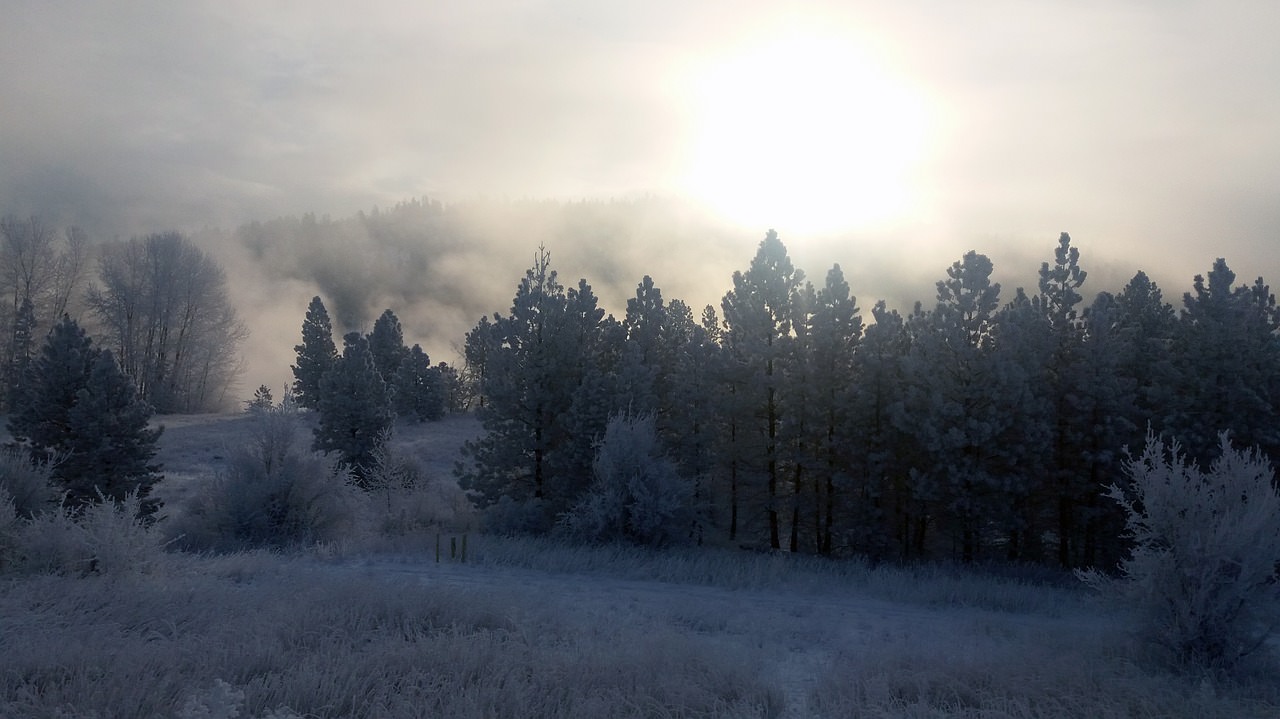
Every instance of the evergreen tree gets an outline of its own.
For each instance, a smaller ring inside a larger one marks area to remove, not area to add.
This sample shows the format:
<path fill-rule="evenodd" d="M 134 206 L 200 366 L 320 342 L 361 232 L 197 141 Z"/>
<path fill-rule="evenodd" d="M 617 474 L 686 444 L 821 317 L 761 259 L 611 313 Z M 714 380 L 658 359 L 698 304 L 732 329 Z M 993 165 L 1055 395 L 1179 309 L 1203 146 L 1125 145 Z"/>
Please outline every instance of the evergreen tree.
<path fill-rule="evenodd" d="M 402 327 L 398 318 L 391 309 L 386 309 L 376 321 L 368 337 L 369 348 L 376 368 L 385 381 L 391 382 L 399 369 L 400 365 L 409 351 L 404 344 Z"/>
<path fill-rule="evenodd" d="M 68 504 L 79 505 L 96 501 L 101 497 L 121 502 L 130 493 L 136 494 L 141 501 L 143 514 L 152 514 L 159 504 L 149 498 L 152 488 L 161 479 L 158 466 L 152 464 L 162 430 L 148 428 L 153 409 L 139 398 L 132 382 L 120 369 L 111 352 L 98 351 L 84 387 L 77 391 L 75 403 L 68 412 L 69 445 L 65 449 L 65 458 L 55 466 L 53 475 L 65 486 Z"/>
<path fill-rule="evenodd" d="M 317 410 L 322 396 L 321 379 L 332 368 L 338 357 L 333 338 L 332 323 L 324 304 L 319 296 L 314 296 L 310 303 L 302 327 L 302 344 L 294 347 L 297 357 L 296 364 L 291 367 L 294 377 L 293 390 L 298 406 Z"/>
<path fill-rule="evenodd" d="M 607 418 L 607 407 L 591 406 L 602 394 L 583 387 L 591 367 L 600 367 L 606 322 L 586 281 L 567 293 L 550 264 L 550 253 L 540 246 L 534 263 L 518 286 L 509 314 L 482 320 L 467 338 L 468 365 L 480 368 L 480 391 L 485 401 L 477 411 L 485 430 L 484 436 L 465 446 L 467 460 L 456 469 L 461 482 L 484 508 L 505 499 L 529 510 L 537 517 L 533 524 L 543 529 L 583 491 L 590 477 L 591 445 Z M 597 370 L 592 370 L 598 383 L 607 379 Z M 590 421 L 594 415 L 602 415 L 598 423 Z"/>
<path fill-rule="evenodd" d="M 1173 432 L 1182 442 L 1188 456 L 1207 467 L 1221 449 L 1218 433 L 1230 430 L 1232 440 L 1244 446 L 1257 446 L 1266 456 L 1280 457 L 1280 343 L 1277 339 L 1280 323 L 1275 298 L 1261 277 L 1251 286 L 1234 286 L 1235 274 L 1220 257 L 1207 277 L 1196 275 L 1193 293 L 1184 294 L 1184 312 L 1179 321 L 1173 353 L 1177 371 L 1178 407 Z"/>
<path fill-rule="evenodd" d="M 367 339 L 357 331 L 345 335 L 343 354 L 320 380 L 319 422 L 314 430 L 314 449 L 326 452 L 338 452 L 340 463 L 351 471 L 361 484 L 374 467 L 377 454 L 391 429 L 394 419 L 386 384 L 376 370 Z"/>
<path fill-rule="evenodd" d="M 13 407 L 19 403 L 19 394 L 22 389 L 28 366 L 35 348 L 34 338 L 36 327 L 34 306 L 29 298 L 24 298 L 14 319 L 11 339 L 9 344 L 10 354 L 7 371 L 4 375 L 9 378 L 9 385 L 5 396 L 6 406 Z"/>
<path fill-rule="evenodd" d="M 158 467 L 151 464 L 161 430 L 147 428 L 153 410 L 137 396 L 133 383 L 120 369 L 111 353 L 97 349 L 76 322 L 66 317 L 55 326 L 27 374 L 27 384 L 9 419 L 8 429 L 19 442 L 27 443 L 36 461 L 56 460 L 52 475 L 65 492 L 67 505 L 75 507 L 103 496 L 118 500 L 131 491 L 144 499 L 143 510 L 149 514 L 157 505 L 145 499 L 158 479 Z"/>
<path fill-rule="evenodd" d="M 1161 288 L 1140 270 L 1126 285 L 1116 297 L 1112 317 L 1117 336 L 1119 358 L 1117 369 L 1125 379 L 1133 385 L 1134 399 L 1134 412 L 1129 418 L 1137 432 L 1125 437 L 1125 446 L 1140 447 L 1148 424 L 1158 433 L 1168 432 L 1174 425 L 1177 401 L 1174 362 L 1171 354 L 1178 325 L 1175 311 L 1163 298 Z"/>
<path fill-rule="evenodd" d="M 765 485 L 764 505 L 770 548 L 781 549 L 780 496 L 785 481 L 778 435 L 783 421 L 779 393 L 783 377 L 783 366 L 793 334 L 794 296 L 803 281 L 803 274 L 794 268 L 783 244 L 775 231 L 770 230 L 762 241 L 747 271 L 733 274 L 734 287 L 722 300 L 726 328 L 726 344 L 732 360 L 745 373 L 735 391 L 741 390 L 741 404 L 733 421 L 742 429 L 744 442 L 735 444 L 738 451 L 759 448 L 741 465 Z"/>
<path fill-rule="evenodd" d="M 810 407 L 815 418 L 816 446 L 814 469 L 815 528 L 818 551 L 827 555 L 833 551 L 836 525 L 837 486 L 849 473 L 849 444 L 852 440 L 849 430 L 849 395 L 855 388 L 854 362 L 863 332 L 863 324 L 859 309 L 840 266 L 836 264 L 828 271 L 824 287 L 817 291 L 807 333 L 810 339 L 813 392 Z"/>
<path fill-rule="evenodd" d="M 406 354 L 393 377 L 394 399 L 397 414 L 416 422 L 436 421 L 444 416 L 446 402 L 444 377 L 441 367 L 433 367 L 428 356 L 417 343 Z"/>
<path fill-rule="evenodd" d="M 867 327 L 854 355 L 852 371 L 855 380 L 850 387 L 844 412 L 847 424 L 842 430 L 846 437 L 842 445 L 848 465 L 847 476 L 836 475 L 847 523 L 832 532 L 844 537 L 854 550 L 874 556 L 886 555 L 895 541 L 903 558 L 910 556 L 918 538 L 922 544 L 928 512 L 914 493 L 909 474 L 910 456 L 904 435 L 892 421 L 895 407 L 901 402 L 903 393 L 903 360 L 911 345 L 903 317 L 880 299 L 871 310 L 873 322 Z"/>
<path fill-rule="evenodd" d="M 86 386 L 97 352 L 84 330 L 72 319 L 65 317 L 53 328 L 39 354 L 30 365 L 25 384 L 8 420 L 8 430 L 20 442 L 27 442 L 31 445 L 33 456 L 41 460 L 47 460 L 71 443 L 69 413 L 76 401 L 78 392 Z"/>
<path fill-rule="evenodd" d="M 1012 379 L 1013 366 L 1001 363 L 991 351 L 1000 286 L 990 280 L 993 264 L 983 255 L 970 251 L 948 270 L 948 280 L 938 281 L 937 305 L 933 311 L 913 317 L 914 343 L 904 362 L 907 386 L 894 420 L 898 427 L 914 439 L 913 493 L 929 502 L 964 561 L 976 560 L 989 524 L 1007 524 L 1013 509 L 1003 453 L 1006 434 L 1015 422 L 1006 393 L 1018 381 Z"/>

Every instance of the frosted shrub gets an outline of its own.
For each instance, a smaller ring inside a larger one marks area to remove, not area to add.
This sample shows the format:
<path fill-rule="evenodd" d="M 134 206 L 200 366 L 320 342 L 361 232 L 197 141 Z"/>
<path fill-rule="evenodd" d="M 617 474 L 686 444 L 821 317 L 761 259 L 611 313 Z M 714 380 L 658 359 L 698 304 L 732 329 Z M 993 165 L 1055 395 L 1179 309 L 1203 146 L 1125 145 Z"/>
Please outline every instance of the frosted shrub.
<path fill-rule="evenodd" d="M 51 509 L 56 503 L 58 498 L 52 482 L 52 462 L 48 460 L 33 462 L 29 452 L 24 448 L 19 447 L 0 450 L 0 487 L 9 495 L 16 513 L 19 517 L 29 518 L 40 512 Z"/>
<path fill-rule="evenodd" d="M 1121 578 L 1112 582 L 1095 572 L 1080 574 L 1085 581 L 1119 597 L 1138 611 L 1142 635 L 1171 663 L 1192 669 L 1228 671 L 1265 642 L 1277 617 L 1277 565 L 1280 561 L 1280 498 L 1274 486 L 1271 465 L 1256 451 L 1235 450 L 1224 433 L 1220 437 L 1222 454 L 1205 473 L 1185 458 L 1176 442 L 1167 450 L 1163 442 L 1149 433 L 1143 455 L 1128 462 L 1129 483 L 1110 486 L 1108 496 L 1120 504 L 1126 514 L 1126 529 L 1134 544 L 1132 556 L 1120 564 Z"/>
<path fill-rule="evenodd" d="M 11 530 L 13 567 L 25 573 L 47 573 L 77 576 L 95 574 L 116 576 L 150 572 L 163 558 L 163 545 L 159 534 L 152 530 L 150 520 L 140 517 L 141 503 L 136 494 L 129 493 L 119 502 L 104 498 L 77 511 L 59 509 L 42 513 L 27 521 L 21 521 Z"/>
<path fill-rule="evenodd" d="M 190 549 L 228 550 L 254 546 L 276 546 L 336 540 L 350 534 L 356 528 L 364 498 L 360 490 L 352 485 L 348 473 L 322 456 L 298 448 L 298 422 L 289 411 L 273 410 L 261 413 L 254 440 L 230 456 L 227 468 L 193 496 L 170 528 L 180 545 Z"/>
<path fill-rule="evenodd" d="M 593 464 L 594 480 L 585 495 L 560 521 L 561 528 L 573 538 L 589 541 L 613 541 L 623 539 L 645 545 L 667 545 L 687 542 L 694 519 L 692 484 L 680 476 L 674 463 L 664 455 L 656 433 L 652 416 L 635 417 L 622 415 L 611 418 Z"/>
<path fill-rule="evenodd" d="M 471 527 L 471 503 L 455 481 L 430 476 L 426 469 L 414 457 L 395 449 L 388 435 L 373 454 L 373 466 L 366 471 L 365 487 L 369 494 L 372 512 L 379 531 L 392 536 L 427 530 L 461 531 Z"/>

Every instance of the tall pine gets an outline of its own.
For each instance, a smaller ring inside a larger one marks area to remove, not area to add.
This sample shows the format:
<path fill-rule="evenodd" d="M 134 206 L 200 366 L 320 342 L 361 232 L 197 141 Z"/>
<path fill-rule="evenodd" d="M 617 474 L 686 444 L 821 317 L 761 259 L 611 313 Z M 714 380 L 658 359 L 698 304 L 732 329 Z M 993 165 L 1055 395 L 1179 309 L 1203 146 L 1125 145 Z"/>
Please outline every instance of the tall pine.
<path fill-rule="evenodd" d="M 332 322 L 323 302 L 319 296 L 314 296 L 309 305 L 302 327 L 302 343 L 294 347 L 297 358 L 291 369 L 294 376 L 293 391 L 298 406 L 318 410 L 322 393 L 320 381 L 333 366 L 338 356 L 333 337 Z"/>

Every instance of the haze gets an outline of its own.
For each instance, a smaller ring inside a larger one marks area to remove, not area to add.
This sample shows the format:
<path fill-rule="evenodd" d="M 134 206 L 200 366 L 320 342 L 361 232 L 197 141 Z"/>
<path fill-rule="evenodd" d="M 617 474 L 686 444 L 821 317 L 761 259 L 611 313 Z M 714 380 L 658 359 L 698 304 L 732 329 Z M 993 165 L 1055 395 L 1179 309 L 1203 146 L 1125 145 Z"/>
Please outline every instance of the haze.
<path fill-rule="evenodd" d="M 1095 291 L 1115 288 L 1140 268 L 1158 279 L 1172 302 L 1221 255 L 1244 281 L 1280 276 L 1275 237 L 1280 236 L 1280 96 L 1279 5 L 1267 2 L 1131 2 L 684 3 L 507 2 L 476 4 L 296 2 L 12 3 L 0 33 L 0 212 L 37 213 L 103 240 L 176 228 L 194 235 L 228 265 L 242 313 L 252 329 L 244 385 L 282 384 L 308 298 L 329 290 L 298 261 L 251 262 L 235 231 L 246 222 L 312 213 L 338 219 L 424 197 L 453 204 L 485 198 L 570 201 L 647 198 L 634 226 L 616 224 L 590 242 L 555 219 L 489 220 L 462 251 L 422 251 L 460 281 L 415 295 L 369 288 L 345 322 L 368 322 L 398 298 L 409 342 L 422 340 L 440 361 L 481 313 L 504 309 L 538 242 L 546 242 L 564 279 L 589 278 L 615 313 L 643 274 L 694 306 L 717 301 L 769 227 L 777 228 L 799 266 L 818 279 L 833 261 L 843 264 L 864 309 L 881 296 L 896 306 L 933 297 L 932 283 L 969 248 L 989 254 L 1009 285 L 1030 284 L 1061 230 L 1071 232 Z M 355 242 L 343 257 L 380 251 Z"/>

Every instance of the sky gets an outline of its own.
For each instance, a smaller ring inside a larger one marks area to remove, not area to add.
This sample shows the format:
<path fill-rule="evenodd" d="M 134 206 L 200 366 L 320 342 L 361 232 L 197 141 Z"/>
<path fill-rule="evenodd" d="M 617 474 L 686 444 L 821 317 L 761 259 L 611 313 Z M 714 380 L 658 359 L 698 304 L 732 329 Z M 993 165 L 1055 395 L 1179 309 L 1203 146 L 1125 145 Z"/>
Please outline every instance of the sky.
<path fill-rule="evenodd" d="M 908 294 L 930 302 L 933 282 L 969 248 L 1022 272 L 1015 284 L 1029 284 L 1062 230 L 1070 232 L 1097 289 L 1111 289 L 1141 268 L 1159 280 L 1173 302 L 1218 257 L 1225 257 L 1243 281 L 1280 276 L 1280 85 L 1280 4 L 1269 2 L 1154 1 L 790 2 L 503 0 L 482 3 L 285 1 L 87 2 L 19 0 L 7 6 L 0 33 L 0 212 L 43 215 L 105 239 L 176 229 L 223 243 L 241 223 L 309 212 L 339 217 L 424 196 L 452 203 L 484 197 L 568 200 L 657 196 L 689 200 L 742 236 L 736 264 L 688 269 L 711 272 L 716 302 L 768 228 L 776 228 L 798 264 L 818 279 L 834 261 L 872 286 L 853 288 L 867 307 L 876 296 Z M 686 257 L 657 226 L 627 235 L 653 256 Z M 533 248 L 515 231 L 485 251 L 525 267 Z M 247 310 L 258 344 L 281 334 L 261 311 Z M 215 247 L 244 286 L 255 276 L 238 270 L 235 248 Z M 492 309 L 509 301 L 518 273 Z M 280 300 L 246 286 L 245 297 Z M 289 324 L 299 326 L 306 298 L 298 305 Z M 269 361 L 287 358 L 291 339 Z"/>

